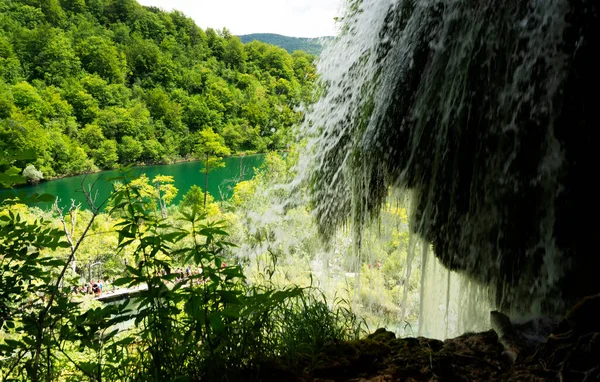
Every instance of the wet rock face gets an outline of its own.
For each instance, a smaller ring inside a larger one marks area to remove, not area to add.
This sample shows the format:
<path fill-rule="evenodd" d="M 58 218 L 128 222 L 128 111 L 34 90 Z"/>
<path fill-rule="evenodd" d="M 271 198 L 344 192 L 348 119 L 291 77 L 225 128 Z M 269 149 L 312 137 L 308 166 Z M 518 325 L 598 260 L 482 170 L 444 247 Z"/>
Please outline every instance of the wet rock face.
<path fill-rule="evenodd" d="M 419 44 L 430 49 L 415 50 L 415 62 L 423 69 L 418 80 L 406 82 L 402 76 L 395 91 L 398 95 L 388 110 L 390 123 L 380 125 L 386 132 L 380 135 L 395 137 L 388 146 L 394 153 L 386 164 L 393 180 L 417 191 L 415 230 L 433 243 L 436 254 L 448 268 L 464 271 L 486 283 L 493 283 L 510 292 L 503 295 L 504 307 L 527 308 L 533 298 L 543 300 L 547 293 L 555 295 L 561 290 L 568 301 L 599 290 L 593 283 L 593 269 L 599 269 L 599 256 L 592 255 L 598 241 L 584 215 L 591 211 L 595 217 L 599 209 L 588 202 L 594 200 L 587 181 L 597 161 L 592 145 L 595 126 L 600 126 L 595 105 L 599 105 L 598 57 L 600 29 L 599 5 L 590 1 L 504 2 L 500 8 L 494 1 L 456 4 L 437 3 L 443 8 L 430 33 Z"/>
<path fill-rule="evenodd" d="M 567 303 L 600 290 L 596 275 L 600 269 L 599 238 L 594 220 L 600 213 L 592 181 L 596 173 L 596 151 L 600 114 L 600 3 L 591 0 L 427 1 L 397 0 L 390 8 L 375 43 L 340 82 L 343 96 L 329 100 L 333 111 L 337 101 L 359 105 L 324 127 L 316 146 L 318 164 L 314 170 L 312 194 L 317 217 L 325 234 L 349 217 L 361 225 L 384 204 L 389 186 L 415 190 L 413 229 L 434 245 L 436 255 L 448 267 L 496 288 L 500 310 L 527 311 L 536 303 L 548 313 L 565 307 L 552 304 L 560 294 Z M 352 83 L 366 76 L 359 90 L 352 92 Z M 374 66 L 371 72 L 359 70 L 362 61 Z"/>
<path fill-rule="evenodd" d="M 597 203 L 589 204 L 596 197 L 595 188 L 591 186 L 588 175 L 596 173 L 598 160 L 595 142 L 598 142 L 598 130 L 593 126 L 600 126 L 600 111 L 596 105 L 600 105 L 600 70 L 600 59 L 597 53 L 600 48 L 600 4 L 594 1 L 580 0 L 570 2 L 572 8 L 566 19 L 570 26 L 565 31 L 565 48 L 570 58 L 570 70 L 563 91 L 563 106 L 556 124 L 561 127 L 556 133 L 563 145 L 567 165 L 556 211 L 556 222 L 555 226 L 557 246 L 563 251 L 573 269 L 565 277 L 562 287 L 570 303 L 581 297 L 600 292 L 600 283 L 598 283 L 598 270 L 600 270 L 600 257 L 597 253 L 600 245 L 600 237 L 597 233 L 597 224 L 589 221 L 588 217 L 597 216 L 600 211 Z"/>

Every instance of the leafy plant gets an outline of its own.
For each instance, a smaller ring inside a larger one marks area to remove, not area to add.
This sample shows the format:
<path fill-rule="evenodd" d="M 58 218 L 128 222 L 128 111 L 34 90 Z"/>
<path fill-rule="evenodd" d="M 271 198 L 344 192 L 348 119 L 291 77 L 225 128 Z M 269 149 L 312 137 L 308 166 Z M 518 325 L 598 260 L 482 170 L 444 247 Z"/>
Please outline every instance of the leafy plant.
<path fill-rule="evenodd" d="M 302 360 L 312 362 L 328 342 L 358 337 L 362 325 L 352 313 L 336 303 L 331 310 L 325 298 L 314 289 L 291 286 L 277 289 L 271 284 L 249 284 L 241 266 L 234 263 L 224 221 L 208 220 L 199 202 L 181 210 L 178 222 L 164 216 L 138 180 L 129 181 L 123 176 L 109 204 L 116 221 L 114 229 L 118 238 L 117 251 L 136 260 L 126 267 L 127 273 L 113 284 L 137 289 L 137 295 L 116 304 L 104 305 L 83 300 L 70 292 L 75 284 L 70 278 L 70 266 L 94 222 L 99 209 L 93 210 L 83 229 L 77 229 L 78 206 L 74 205 L 64 214 L 57 208 L 59 228 L 51 227 L 47 221 L 24 219 L 9 206 L 3 207 L 0 214 L 1 295 L 0 377 L 4 380 L 51 380 L 136 381 L 243 379 L 260 374 L 260 365 L 276 361 L 291 369 L 300 369 Z M 196 271 L 183 278 L 172 271 L 184 263 Z"/>

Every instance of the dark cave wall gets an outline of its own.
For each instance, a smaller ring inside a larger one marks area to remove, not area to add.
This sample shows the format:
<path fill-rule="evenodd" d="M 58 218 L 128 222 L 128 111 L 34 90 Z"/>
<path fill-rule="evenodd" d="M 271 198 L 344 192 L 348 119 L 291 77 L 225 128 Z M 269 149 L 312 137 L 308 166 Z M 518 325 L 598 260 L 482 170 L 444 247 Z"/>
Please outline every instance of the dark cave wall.
<path fill-rule="evenodd" d="M 357 118 L 347 118 L 351 128 L 341 129 L 337 147 L 323 153 L 322 167 L 316 169 L 312 178 L 314 204 L 323 235 L 350 217 L 362 224 L 384 204 L 389 186 L 415 190 L 413 230 L 432 243 L 437 257 L 448 267 L 504 291 L 497 294 L 499 308 L 526 311 L 536 302 L 547 312 L 562 308 L 556 301 L 570 303 L 583 296 L 600 292 L 597 220 L 599 212 L 595 189 L 600 103 L 600 7 L 597 1 L 511 1 L 420 2 L 404 0 L 389 10 L 376 52 L 379 64 L 373 82 L 392 91 L 391 101 L 383 105 L 368 105 L 375 98 L 366 98 Z M 320 184 L 333 184 L 325 198 L 318 190 Z M 350 151 L 352 159 L 347 165 L 343 153 Z M 349 166 L 340 177 L 337 168 Z M 337 202 L 331 205 L 331 195 L 337 195 Z M 351 193 L 339 192 L 350 187 Z"/>
<path fill-rule="evenodd" d="M 541 298 L 544 310 L 553 310 L 553 300 L 559 292 L 569 302 L 600 290 L 595 274 L 600 268 L 595 218 L 598 210 L 592 181 L 596 172 L 595 146 L 598 126 L 600 50 L 599 33 L 598 2 L 572 1 L 565 18 L 568 24 L 552 56 L 529 54 L 533 38 L 521 28 L 516 28 L 517 20 L 525 20 L 530 9 L 528 2 L 512 1 L 495 6 L 490 2 L 470 3 L 471 8 L 451 22 L 445 21 L 443 49 L 423 49 L 417 61 L 426 61 L 417 86 L 400 83 L 397 92 L 415 94 L 410 113 L 398 113 L 402 108 L 392 104 L 390 130 L 400 131 L 392 145 L 397 149 L 396 161 L 387 166 L 402 169 L 393 180 L 417 190 L 416 216 L 413 227 L 433 244 L 435 253 L 447 267 L 467 273 L 474 278 L 509 291 L 498 296 L 506 309 L 527 310 L 534 298 Z M 525 67 L 530 77 L 515 78 Z M 544 29 L 543 25 L 528 25 L 532 29 Z M 423 40 L 422 46 L 432 46 Z"/>

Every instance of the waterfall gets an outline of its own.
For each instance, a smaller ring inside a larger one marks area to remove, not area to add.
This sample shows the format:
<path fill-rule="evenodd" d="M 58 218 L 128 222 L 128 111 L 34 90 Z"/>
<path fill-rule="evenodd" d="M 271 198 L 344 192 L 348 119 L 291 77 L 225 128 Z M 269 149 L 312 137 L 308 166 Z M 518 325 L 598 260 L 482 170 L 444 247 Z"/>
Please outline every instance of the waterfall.
<path fill-rule="evenodd" d="M 396 316 L 396 326 L 401 334 L 420 334 L 441 338 L 487 328 L 489 311 L 495 309 L 519 318 L 542 314 L 558 314 L 565 305 L 587 294 L 599 293 L 596 273 L 600 266 L 600 256 L 593 255 L 600 244 L 595 226 L 586 221 L 600 212 L 587 178 L 596 172 L 594 150 L 597 134 L 600 79 L 600 4 L 586 0 L 472 1 L 445 0 L 350 0 L 339 23 L 340 34 L 319 57 L 320 101 L 308 107 L 298 137 L 301 147 L 291 182 L 259 192 L 273 206 L 260 205 L 243 223 L 254 237 L 263 237 L 255 247 L 245 246 L 239 250 L 260 268 L 269 262 L 264 253 L 302 253 L 304 257 L 284 259 L 297 274 L 309 272 L 316 286 L 333 291 L 348 290 L 353 304 L 364 311 L 372 307 Z M 380 274 L 372 266 L 388 241 L 400 232 L 409 232 L 408 245 L 393 247 L 402 264 L 394 290 L 396 307 L 377 299 L 381 286 Z M 421 283 L 418 297 L 408 286 Z M 318 235 L 328 246 L 317 242 Z"/>
<path fill-rule="evenodd" d="M 336 41 L 325 50 L 317 64 L 322 82 L 321 99 L 307 111 L 300 137 L 306 142 L 297 165 L 298 175 L 293 184 L 306 186 L 320 235 L 327 240 L 335 236 L 339 227 L 351 226 L 356 257 L 363 256 L 362 235 L 376 221 L 392 190 L 401 190 L 402 198 L 412 195 L 411 231 L 421 237 L 421 321 L 429 314 L 445 322 L 444 333 L 435 328 L 436 336 L 447 335 L 449 321 L 460 331 L 478 327 L 465 319 L 487 316 L 478 310 L 494 308 L 519 316 L 559 312 L 565 302 L 598 289 L 587 264 L 598 268 L 598 259 L 585 254 L 596 246 L 578 239 L 576 232 L 594 232 L 578 220 L 579 199 L 592 194 L 575 174 L 575 169 L 592 171 L 592 157 L 589 143 L 582 142 L 598 119 L 598 61 L 593 50 L 598 48 L 598 4 L 584 0 L 476 1 L 440 0 L 350 0 Z M 420 330 L 428 331 L 424 322 Z M 409 261 L 420 257 L 412 254 Z"/>

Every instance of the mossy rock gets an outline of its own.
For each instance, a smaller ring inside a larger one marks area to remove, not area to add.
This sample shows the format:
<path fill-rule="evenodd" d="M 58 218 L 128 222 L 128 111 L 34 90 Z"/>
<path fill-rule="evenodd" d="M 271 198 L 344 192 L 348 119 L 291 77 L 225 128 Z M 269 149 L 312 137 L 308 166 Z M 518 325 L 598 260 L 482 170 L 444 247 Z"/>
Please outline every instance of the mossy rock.
<path fill-rule="evenodd" d="M 375 341 L 381 342 L 385 342 L 396 339 L 395 333 L 388 331 L 384 328 L 378 328 L 374 333 L 370 334 L 369 334 L 367 338 Z"/>

